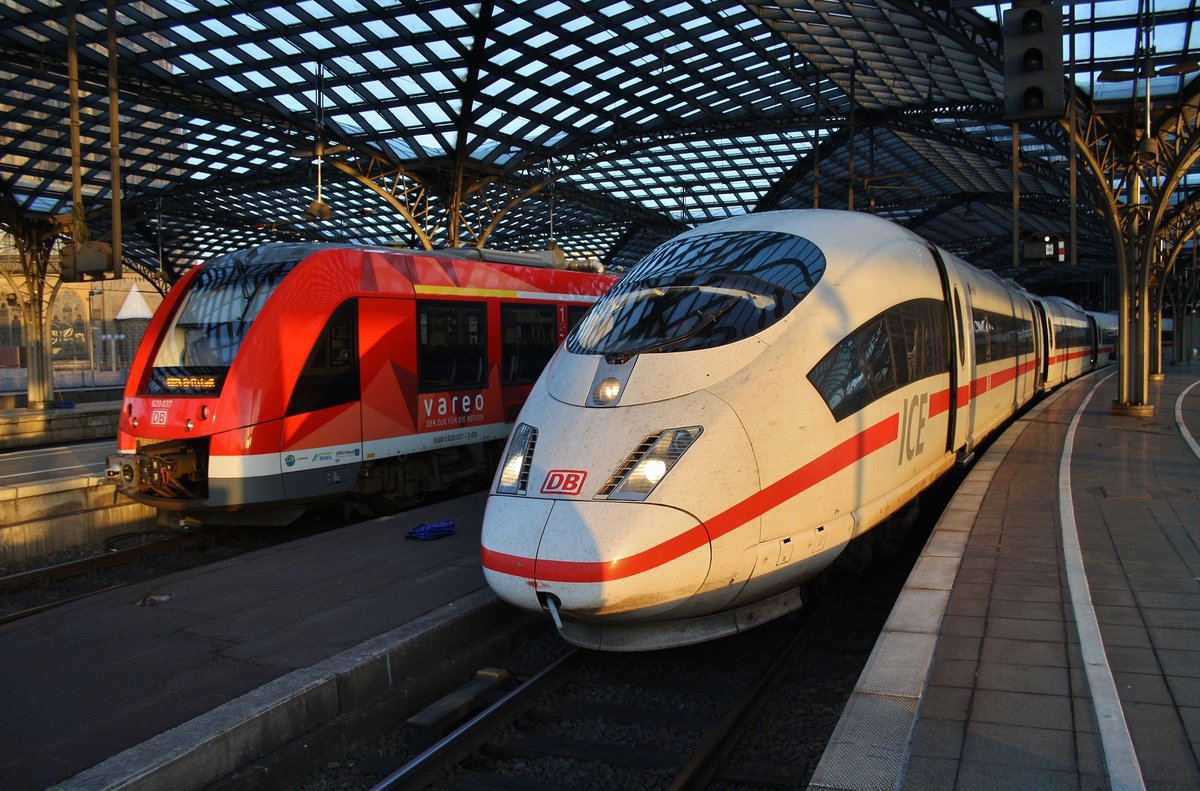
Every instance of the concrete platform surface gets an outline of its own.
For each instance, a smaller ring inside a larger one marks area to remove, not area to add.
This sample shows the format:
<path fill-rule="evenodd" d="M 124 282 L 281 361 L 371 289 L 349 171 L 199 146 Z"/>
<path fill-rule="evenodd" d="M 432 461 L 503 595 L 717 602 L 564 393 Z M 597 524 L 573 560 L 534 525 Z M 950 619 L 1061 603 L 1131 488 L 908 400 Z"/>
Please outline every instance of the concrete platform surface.
<path fill-rule="evenodd" d="M 225 764 L 261 749 L 245 732 L 307 727 L 328 719 L 378 688 L 399 685 L 415 663 L 438 664 L 450 650 L 449 641 L 466 639 L 466 632 L 454 633 L 454 624 L 464 618 L 501 619 L 507 617 L 485 586 L 478 559 L 479 531 L 486 495 L 478 494 L 349 527 L 99 595 L 0 628 L 0 786 L 9 791 L 44 788 L 62 782 L 64 788 L 199 787 L 232 768 Z M 456 534 L 436 541 L 404 540 L 405 533 L 416 524 L 449 519 L 456 521 Z M 432 655 L 413 638 L 444 632 Z M 257 718 L 279 708 L 279 721 L 265 725 Z"/>
<path fill-rule="evenodd" d="M 1116 385 L 1111 367 L 1059 390 L 1006 431 L 978 462 L 943 515 L 919 559 L 811 781 L 812 789 L 1145 789 L 1196 789 L 1200 784 L 1200 450 L 1194 439 L 1200 432 L 1200 369 L 1180 366 L 1154 385 L 1154 416 L 1130 417 L 1113 411 Z"/>

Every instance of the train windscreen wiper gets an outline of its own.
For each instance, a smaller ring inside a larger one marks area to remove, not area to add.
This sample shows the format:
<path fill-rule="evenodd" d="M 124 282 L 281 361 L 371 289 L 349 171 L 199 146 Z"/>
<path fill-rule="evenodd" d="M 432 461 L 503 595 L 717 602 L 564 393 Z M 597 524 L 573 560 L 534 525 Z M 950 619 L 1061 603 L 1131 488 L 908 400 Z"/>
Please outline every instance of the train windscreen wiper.
<path fill-rule="evenodd" d="M 732 296 L 722 307 L 712 313 L 699 308 L 694 311 L 702 319 L 697 325 L 686 332 L 635 349 L 604 354 L 606 361 L 611 364 L 623 364 L 633 357 L 643 353 L 649 353 L 667 351 L 683 342 L 699 335 L 714 325 L 720 318 L 731 310 L 738 303 L 739 299 Z"/>

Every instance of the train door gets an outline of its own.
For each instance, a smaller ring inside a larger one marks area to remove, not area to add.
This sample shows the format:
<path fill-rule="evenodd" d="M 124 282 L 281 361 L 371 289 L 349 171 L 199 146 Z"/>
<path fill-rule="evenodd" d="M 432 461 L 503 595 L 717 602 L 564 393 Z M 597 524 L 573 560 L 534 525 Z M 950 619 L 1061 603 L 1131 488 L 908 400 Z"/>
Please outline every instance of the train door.
<path fill-rule="evenodd" d="M 1097 367 L 1099 358 L 1099 330 L 1097 322 L 1093 316 L 1087 314 L 1087 335 L 1090 346 L 1090 363 L 1087 370 L 1092 370 Z"/>
<path fill-rule="evenodd" d="M 505 423 L 514 423 L 533 385 L 549 361 L 564 334 L 565 306 L 530 302 L 508 302 L 500 304 L 501 351 L 501 376 Z"/>
<path fill-rule="evenodd" d="M 1034 392 L 1039 392 L 1045 389 L 1046 372 L 1045 368 L 1046 362 L 1044 330 L 1044 315 L 1041 304 L 1036 300 L 1029 300 L 1033 317 L 1033 335 L 1035 362 L 1034 371 Z"/>
<path fill-rule="evenodd" d="M 1046 389 L 1049 378 L 1049 369 L 1053 344 L 1053 329 L 1048 321 L 1044 306 L 1041 302 L 1035 300 L 1035 322 L 1040 338 L 1038 349 L 1040 359 L 1038 379 L 1041 388 Z"/>
<path fill-rule="evenodd" d="M 354 488 L 363 459 L 361 430 L 360 369 L 358 350 L 358 300 L 350 299 L 335 308 L 314 343 L 292 391 L 283 423 L 282 450 L 284 488 L 287 498 L 301 500 L 347 493 Z"/>
<path fill-rule="evenodd" d="M 936 248 L 930 247 L 931 251 L 937 265 L 947 308 L 947 319 L 950 329 L 951 348 L 949 378 L 948 407 L 947 452 L 953 452 L 969 444 L 970 408 L 970 368 L 973 356 L 970 344 L 973 336 L 968 333 L 967 313 L 963 303 L 963 285 L 956 272 L 950 269 Z M 960 412 L 964 406 L 968 408 L 967 414 Z"/>
<path fill-rule="evenodd" d="M 403 455 L 418 450 L 414 442 L 417 423 L 417 341 L 415 300 L 409 296 L 373 295 L 359 298 L 359 348 L 361 392 L 363 452 L 366 462 Z"/>

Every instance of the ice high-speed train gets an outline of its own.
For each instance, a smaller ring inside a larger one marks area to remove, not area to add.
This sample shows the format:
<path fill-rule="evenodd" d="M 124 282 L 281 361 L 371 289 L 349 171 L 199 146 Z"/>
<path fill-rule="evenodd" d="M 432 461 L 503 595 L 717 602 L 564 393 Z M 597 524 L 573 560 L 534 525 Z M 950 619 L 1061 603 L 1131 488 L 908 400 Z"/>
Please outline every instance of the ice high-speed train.
<path fill-rule="evenodd" d="M 1035 296 L 963 261 L 899 226 L 867 214 L 813 210 L 753 214 L 695 228 L 662 245 L 631 269 L 591 310 L 553 357 L 521 411 L 488 499 L 480 549 L 487 582 L 504 600 L 529 611 L 547 611 L 566 641 L 603 650 L 643 650 L 704 641 L 752 626 L 801 606 L 799 586 L 829 565 L 850 543 L 903 507 L 1040 392 L 1073 378 L 1097 365 L 1097 333 L 1086 312 L 1066 300 Z"/>
<path fill-rule="evenodd" d="M 439 254 L 329 245 L 273 244 L 227 254 L 191 270 L 168 295 L 150 323 L 131 367 L 120 418 L 117 454 L 108 457 L 107 479 L 134 500 L 209 522 L 243 521 L 243 512 L 254 509 L 253 523 L 291 521 L 310 503 L 354 494 L 404 504 L 473 475 L 490 476 L 519 408 L 542 369 L 571 326 L 617 278 L 608 275 L 532 265 L 534 257 L 492 251 L 456 250 Z"/>

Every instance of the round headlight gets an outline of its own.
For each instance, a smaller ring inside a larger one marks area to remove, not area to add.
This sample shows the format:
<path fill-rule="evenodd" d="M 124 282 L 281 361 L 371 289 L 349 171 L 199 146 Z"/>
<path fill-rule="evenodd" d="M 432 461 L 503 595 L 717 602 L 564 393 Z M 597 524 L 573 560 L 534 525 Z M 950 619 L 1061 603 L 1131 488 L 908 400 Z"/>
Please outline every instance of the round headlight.
<path fill-rule="evenodd" d="M 657 484 L 665 476 L 667 469 L 665 461 L 658 459 L 650 459 L 644 463 L 643 473 L 646 479 L 652 484 Z"/>
<path fill-rule="evenodd" d="M 194 427 L 194 421 L 190 418 L 186 420 L 185 427 L 187 431 L 191 431 Z"/>
<path fill-rule="evenodd" d="M 616 399 L 620 393 L 621 387 L 620 382 L 616 379 L 608 376 L 599 383 L 593 395 L 593 402 L 599 404 L 606 404 L 610 403 Z"/>

